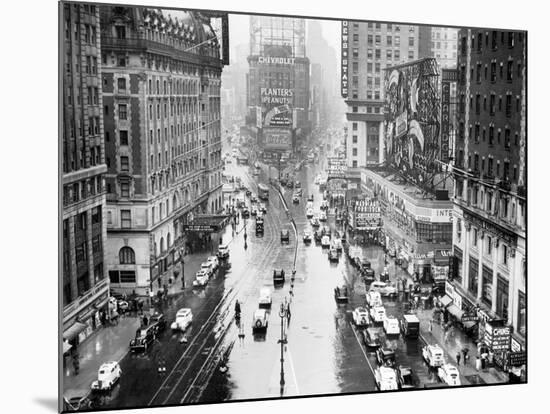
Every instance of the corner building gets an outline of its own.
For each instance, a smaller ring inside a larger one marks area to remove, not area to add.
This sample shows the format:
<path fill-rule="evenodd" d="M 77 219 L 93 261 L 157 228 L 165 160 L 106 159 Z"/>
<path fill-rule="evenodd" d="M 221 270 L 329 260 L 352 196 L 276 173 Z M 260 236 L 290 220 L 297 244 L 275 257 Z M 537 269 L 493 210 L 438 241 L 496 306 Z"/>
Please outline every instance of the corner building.
<path fill-rule="evenodd" d="M 454 268 L 452 273 L 455 302 L 460 301 L 464 311 L 475 309 L 481 321 L 501 320 L 512 328 L 511 351 L 525 351 L 526 327 L 526 164 L 525 160 L 526 140 L 526 33 L 480 29 L 461 29 L 459 33 L 458 70 L 458 133 L 456 138 L 454 175 L 455 181 L 453 235 Z"/>
<path fill-rule="evenodd" d="M 148 294 L 166 284 L 179 270 L 179 254 L 190 237 L 182 230 L 194 214 L 216 214 L 222 207 L 220 97 L 222 63 L 219 44 L 208 17 L 197 12 L 180 11 L 176 19 L 162 11 L 139 7 L 102 7 L 101 15 L 103 110 L 105 122 L 107 210 L 106 218 L 108 235 L 107 260 L 112 288 L 121 291 L 135 291 L 140 294 Z"/>
<path fill-rule="evenodd" d="M 63 105 L 62 114 L 62 138 L 60 144 L 62 153 L 63 221 L 62 237 L 63 242 L 62 295 L 64 352 L 70 345 L 76 346 L 100 326 L 100 310 L 106 310 L 110 282 L 105 277 L 106 271 L 105 260 L 106 228 L 104 223 L 105 199 L 104 177 L 107 170 L 104 154 L 101 69 L 99 11 L 96 6 L 79 4 L 63 4 L 60 35 L 63 41 L 62 90 Z"/>

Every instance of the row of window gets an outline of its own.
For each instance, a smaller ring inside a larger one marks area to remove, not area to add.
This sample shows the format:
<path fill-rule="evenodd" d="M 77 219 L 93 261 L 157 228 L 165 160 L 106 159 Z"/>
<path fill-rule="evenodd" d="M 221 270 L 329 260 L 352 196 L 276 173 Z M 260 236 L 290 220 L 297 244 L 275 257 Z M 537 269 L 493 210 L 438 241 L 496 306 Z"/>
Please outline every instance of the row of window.
<path fill-rule="evenodd" d="M 79 201 L 84 200 L 89 196 L 92 196 L 96 194 L 100 194 L 102 192 L 103 180 L 101 176 L 93 177 L 88 179 L 68 185 L 63 186 L 63 197 L 64 205 L 68 205 Z"/>
<path fill-rule="evenodd" d="M 452 42 L 448 43 L 449 42 L 433 42 L 432 40 L 431 45 L 432 50 L 435 49 L 439 50 L 440 49 L 445 50 L 450 49 L 454 50 L 458 48 L 457 47 L 456 43 Z M 454 54 L 454 57 L 456 57 L 456 51 Z"/>
<path fill-rule="evenodd" d="M 523 33 L 519 32 L 505 32 L 503 31 L 499 32 L 495 30 L 489 32 L 488 30 L 485 34 L 482 32 L 478 32 L 476 37 L 474 33 L 471 38 L 471 46 L 472 50 L 475 50 L 480 53 L 486 49 L 496 51 L 501 45 L 512 49 L 516 44 L 516 42 L 523 42 Z M 462 53 L 465 54 L 466 48 L 466 39 L 464 36 L 461 40 Z"/>
<path fill-rule="evenodd" d="M 480 115 L 482 111 L 488 112 L 490 116 L 495 116 L 499 112 L 505 112 L 505 116 L 508 118 L 512 117 L 513 113 L 519 113 L 522 109 L 520 96 L 516 94 L 515 99 L 511 92 L 507 92 L 504 99 L 504 106 L 503 103 L 503 95 L 498 96 L 498 103 L 496 94 L 492 92 L 489 96 L 477 93 L 475 96 L 475 102 L 472 94 L 470 97 L 470 110 L 475 111 L 475 115 Z M 466 98 L 464 94 L 460 94 L 459 99 L 459 112 L 463 114 L 465 113 L 465 100 Z"/>
<path fill-rule="evenodd" d="M 516 65 L 514 59 L 509 59 L 506 61 L 502 61 L 498 62 L 494 60 L 489 64 L 482 65 L 484 64 L 481 62 L 477 62 L 475 68 L 475 80 L 479 85 L 482 81 L 494 83 L 498 80 L 504 80 L 505 75 L 504 71 L 505 71 L 504 67 L 506 66 L 506 81 L 510 83 L 514 80 L 514 76 L 521 80 L 523 67 L 521 61 L 517 61 Z M 466 66 L 461 64 L 459 71 L 459 81 L 464 84 L 466 80 Z M 474 78 L 474 68 L 473 64 L 470 68 L 470 76 L 473 82 Z"/>
<path fill-rule="evenodd" d="M 381 59 L 382 53 L 382 49 L 375 49 L 367 48 L 367 59 Z M 389 60 L 393 60 L 397 61 L 401 58 L 399 49 L 394 50 L 390 49 L 386 49 L 386 59 Z M 355 60 L 359 58 L 359 48 L 353 48 L 352 52 L 352 56 Z M 414 59 L 415 55 L 415 50 L 408 50 L 408 59 L 410 60 Z"/>
<path fill-rule="evenodd" d="M 83 71 L 85 74 L 92 75 L 98 75 L 98 61 L 96 56 L 91 56 L 89 55 L 85 57 L 85 61 Z M 69 75 L 72 71 L 73 61 L 71 54 L 67 52 L 66 59 L 66 70 Z M 74 61 L 75 69 L 75 74 L 80 74 L 80 64 L 77 58 L 75 63 Z"/>

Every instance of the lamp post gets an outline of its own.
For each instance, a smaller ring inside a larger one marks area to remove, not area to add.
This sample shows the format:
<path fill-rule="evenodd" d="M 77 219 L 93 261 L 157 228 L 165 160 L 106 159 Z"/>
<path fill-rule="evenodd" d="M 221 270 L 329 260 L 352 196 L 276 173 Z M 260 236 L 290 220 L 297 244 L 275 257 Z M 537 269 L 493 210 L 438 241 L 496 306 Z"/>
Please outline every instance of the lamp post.
<path fill-rule="evenodd" d="M 283 304 L 281 302 L 279 313 L 281 320 L 281 339 L 277 342 L 281 344 L 280 353 L 280 362 L 281 366 L 280 377 L 280 396 L 283 396 L 284 387 L 285 383 L 284 374 L 284 358 L 283 354 L 284 350 L 284 345 L 288 344 L 284 333 L 284 319 L 286 316 L 286 310 Z"/>

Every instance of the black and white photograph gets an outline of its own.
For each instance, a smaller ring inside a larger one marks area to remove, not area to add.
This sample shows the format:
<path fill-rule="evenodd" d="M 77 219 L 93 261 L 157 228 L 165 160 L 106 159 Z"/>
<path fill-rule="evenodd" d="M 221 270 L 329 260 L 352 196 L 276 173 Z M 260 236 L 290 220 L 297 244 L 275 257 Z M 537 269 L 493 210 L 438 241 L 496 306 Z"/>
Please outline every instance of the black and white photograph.
<path fill-rule="evenodd" d="M 59 111 L 58 159 L 59 183 L 59 409 L 64 412 L 95 411 L 360 394 L 420 392 L 427 402 L 439 388 L 454 389 L 447 394 L 458 401 L 466 388 L 507 384 L 510 393 L 528 383 L 527 312 L 527 104 L 528 30 L 451 24 L 433 19 L 430 24 L 354 17 L 353 10 L 342 10 L 342 16 L 324 18 L 280 12 L 268 14 L 191 8 L 156 6 L 152 0 L 150 6 L 62 1 L 58 3 Z"/>

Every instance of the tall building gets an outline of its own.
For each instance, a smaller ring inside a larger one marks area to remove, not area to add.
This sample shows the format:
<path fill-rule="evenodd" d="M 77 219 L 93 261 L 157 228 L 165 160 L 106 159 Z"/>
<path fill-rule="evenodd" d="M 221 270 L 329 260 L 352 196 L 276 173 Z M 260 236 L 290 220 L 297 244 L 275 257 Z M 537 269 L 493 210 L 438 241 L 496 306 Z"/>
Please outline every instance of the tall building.
<path fill-rule="evenodd" d="M 230 65 L 224 68 L 222 75 L 222 92 L 223 98 L 221 99 L 222 105 L 222 122 L 224 130 L 228 130 L 237 125 L 242 125 L 247 111 L 246 104 L 246 74 L 248 67 L 246 60 L 248 49 L 247 44 L 242 44 L 234 47 L 234 53 L 231 54 L 231 61 Z"/>
<path fill-rule="evenodd" d="M 105 277 L 106 268 L 105 261 L 106 230 L 104 219 L 105 203 L 104 178 L 107 169 L 104 155 L 100 37 L 100 26 L 99 11 L 96 6 L 83 4 L 63 4 L 62 9 L 62 29 L 60 33 L 63 38 L 63 123 L 62 141 L 63 233 L 63 336 L 67 344 L 76 345 L 90 334 L 100 325 L 99 311 L 106 308 L 108 298 L 109 282 Z"/>
<path fill-rule="evenodd" d="M 372 22 L 342 21 L 341 44 L 342 59 L 341 64 L 341 94 L 347 105 L 347 127 L 346 146 L 348 166 L 353 168 L 377 165 L 384 161 L 383 136 L 383 116 L 384 96 L 383 74 L 385 67 L 429 56 L 429 27 Z"/>
<path fill-rule="evenodd" d="M 456 68 L 457 56 L 458 34 L 459 29 L 454 28 L 436 27 L 431 27 L 431 56 L 437 60 L 441 68 L 446 69 Z"/>
<path fill-rule="evenodd" d="M 203 233 L 186 232 L 189 223 L 195 223 L 199 214 L 215 215 L 222 207 L 220 97 L 222 64 L 219 40 L 212 28 L 209 17 L 198 12 L 178 11 L 175 18 L 163 11 L 140 7 L 118 7 L 106 6 L 101 8 L 103 112 L 105 121 L 107 212 L 106 216 L 108 237 L 107 258 L 111 289 L 151 293 L 179 273 L 179 253 L 197 237 L 205 237 Z"/>
<path fill-rule="evenodd" d="M 461 29 L 459 33 L 458 68 L 458 132 L 456 141 L 454 175 L 455 179 L 453 237 L 454 263 L 452 288 L 455 300 L 463 311 L 473 313 L 483 322 L 501 321 L 505 325 L 511 326 L 513 332 L 509 346 L 512 351 L 524 351 L 526 335 L 526 253 L 525 249 L 526 215 L 526 164 L 525 160 L 526 136 L 526 33 L 480 29 Z"/>
<path fill-rule="evenodd" d="M 305 32 L 305 21 L 300 19 L 264 16 L 250 16 L 250 53 L 248 58 L 249 72 L 247 79 L 247 103 L 249 110 L 246 122 L 256 135 L 259 147 L 266 157 L 274 157 L 279 153 L 293 151 L 310 132 L 309 110 L 310 98 L 310 61 L 306 55 Z"/>

